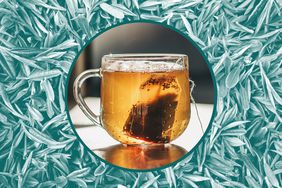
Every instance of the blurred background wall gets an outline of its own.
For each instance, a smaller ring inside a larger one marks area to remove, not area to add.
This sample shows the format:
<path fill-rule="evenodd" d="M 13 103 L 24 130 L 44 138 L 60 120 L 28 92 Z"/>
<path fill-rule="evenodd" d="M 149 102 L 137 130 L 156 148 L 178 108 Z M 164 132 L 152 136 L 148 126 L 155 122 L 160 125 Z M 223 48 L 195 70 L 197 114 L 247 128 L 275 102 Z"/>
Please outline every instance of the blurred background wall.
<path fill-rule="evenodd" d="M 72 93 L 73 80 L 82 72 L 85 70 L 95 68 L 99 68 L 101 64 L 101 60 L 102 56 L 111 53 L 178 53 L 187 54 L 189 58 L 189 68 L 190 78 L 195 82 L 196 86 L 193 92 L 193 96 L 196 102 L 201 103 L 213 103 L 214 90 L 211 76 L 208 67 L 200 53 L 189 41 L 178 33 L 172 30 L 156 24 L 142 23 L 133 23 L 119 26 L 109 30 L 94 39 L 91 44 L 87 46 L 83 52 L 79 57 L 73 70 L 69 85 L 69 106 L 71 107 L 75 104 Z M 100 79 L 88 79 L 83 90 L 84 96 L 91 96 L 100 97 Z"/>

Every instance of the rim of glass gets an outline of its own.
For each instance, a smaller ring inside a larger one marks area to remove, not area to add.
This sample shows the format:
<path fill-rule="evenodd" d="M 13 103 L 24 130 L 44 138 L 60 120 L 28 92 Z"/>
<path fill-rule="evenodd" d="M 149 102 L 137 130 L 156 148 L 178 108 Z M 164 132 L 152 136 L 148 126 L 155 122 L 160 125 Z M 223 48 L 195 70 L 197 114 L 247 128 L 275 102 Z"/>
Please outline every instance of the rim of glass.
<path fill-rule="evenodd" d="M 103 56 L 103 60 L 117 60 L 121 59 L 126 60 L 133 60 L 131 59 L 138 60 L 169 60 L 173 59 L 176 60 L 180 58 L 184 58 L 182 59 L 188 58 L 188 55 L 184 54 L 170 53 L 125 53 L 123 54 L 111 54 L 105 55 Z"/>

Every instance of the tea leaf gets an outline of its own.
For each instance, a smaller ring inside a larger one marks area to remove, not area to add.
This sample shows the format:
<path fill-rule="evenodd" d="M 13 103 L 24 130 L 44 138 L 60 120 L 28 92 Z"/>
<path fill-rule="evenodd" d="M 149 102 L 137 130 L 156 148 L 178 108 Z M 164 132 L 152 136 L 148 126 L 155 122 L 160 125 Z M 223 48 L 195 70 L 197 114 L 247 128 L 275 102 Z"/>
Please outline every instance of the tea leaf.
<path fill-rule="evenodd" d="M 84 176 L 89 173 L 90 169 L 91 168 L 85 168 L 78 170 L 74 171 L 67 176 L 68 180 L 69 179 L 79 178 Z"/>
<path fill-rule="evenodd" d="M 18 79 L 26 79 L 38 81 L 45 79 L 49 79 L 55 77 L 56 77 L 62 74 L 61 71 L 57 70 L 51 70 L 49 71 L 39 72 L 35 72 L 31 73 L 28 77 L 24 78 L 18 77 Z"/>
<path fill-rule="evenodd" d="M 29 127 L 27 127 L 24 125 L 22 125 L 23 130 L 27 136 L 28 137 L 32 140 L 38 143 L 49 145 L 47 146 L 54 149 L 56 148 L 58 148 L 56 149 L 65 147 L 66 144 L 55 141 L 52 139 L 43 134 L 37 130 L 33 128 Z"/>
<path fill-rule="evenodd" d="M 121 10 L 110 5 L 106 3 L 101 3 L 100 5 L 101 9 L 102 9 L 106 12 L 113 16 L 114 17 L 115 17 L 119 19 L 123 19 L 124 18 L 124 14 L 122 10 L 121 12 Z"/>
<path fill-rule="evenodd" d="M 152 184 L 156 182 L 156 180 L 161 176 L 159 175 L 151 179 L 139 187 L 142 188 L 147 188 L 151 186 Z"/>
<path fill-rule="evenodd" d="M 102 163 L 95 169 L 94 174 L 94 176 L 99 176 L 103 174 L 104 174 L 107 169 L 107 166 L 106 168 L 104 163 Z"/>
<path fill-rule="evenodd" d="M 229 72 L 229 74 L 227 75 L 225 83 L 227 88 L 231 89 L 231 88 L 235 87 L 238 82 L 239 82 L 240 76 L 240 70 L 241 72 L 240 66 L 236 66 L 238 67 L 234 68 L 235 70 Z"/>
<path fill-rule="evenodd" d="M 228 142 L 229 142 L 230 145 L 235 147 L 245 145 L 245 143 L 243 141 L 236 137 L 225 137 L 224 139 Z"/>
<path fill-rule="evenodd" d="M 210 178 L 197 175 L 189 174 L 191 175 L 188 175 L 184 176 L 194 182 L 198 182 L 211 180 L 210 179 Z"/>
<path fill-rule="evenodd" d="M 265 173 L 271 184 L 272 185 L 275 187 L 280 187 L 279 183 L 275 175 L 272 170 L 266 162 L 264 160 L 264 167 Z"/>
<path fill-rule="evenodd" d="M 22 172 L 24 175 L 28 167 L 29 166 L 32 159 L 32 156 L 33 152 L 31 152 L 25 162 L 23 167 L 22 168 Z"/>

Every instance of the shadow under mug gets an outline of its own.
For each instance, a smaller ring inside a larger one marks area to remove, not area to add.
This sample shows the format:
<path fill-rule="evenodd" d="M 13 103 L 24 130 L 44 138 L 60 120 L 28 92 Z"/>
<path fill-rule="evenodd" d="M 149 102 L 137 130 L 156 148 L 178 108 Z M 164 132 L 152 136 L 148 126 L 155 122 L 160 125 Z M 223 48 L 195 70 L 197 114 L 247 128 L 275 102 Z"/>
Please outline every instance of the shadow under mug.
<path fill-rule="evenodd" d="M 78 76 L 75 81 L 73 87 L 74 97 L 77 103 L 86 116 L 96 125 L 103 127 L 113 138 L 122 143 L 130 145 L 139 144 L 161 144 L 168 143 L 180 136 L 188 125 L 190 118 L 190 96 L 189 75 L 188 56 L 181 54 L 111 54 L 103 56 L 100 69 L 93 69 L 85 71 Z M 94 114 L 87 105 L 81 94 L 81 87 L 84 81 L 92 77 L 101 77 L 101 104 L 100 115 Z"/>

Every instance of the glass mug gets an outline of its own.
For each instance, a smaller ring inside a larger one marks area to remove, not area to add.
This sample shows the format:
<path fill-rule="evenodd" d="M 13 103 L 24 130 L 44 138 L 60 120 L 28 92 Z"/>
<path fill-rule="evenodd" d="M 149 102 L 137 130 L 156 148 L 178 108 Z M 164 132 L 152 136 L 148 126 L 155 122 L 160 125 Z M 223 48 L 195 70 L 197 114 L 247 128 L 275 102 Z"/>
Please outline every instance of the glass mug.
<path fill-rule="evenodd" d="M 77 103 L 86 116 L 96 125 L 100 125 L 115 139 L 123 144 L 133 145 L 138 144 L 161 144 L 168 143 L 175 139 L 182 134 L 187 127 L 190 119 L 190 96 L 189 75 L 188 56 L 181 54 L 111 54 L 103 56 L 100 70 L 96 69 L 86 70 L 77 77 L 74 83 L 74 97 Z M 101 77 L 101 102 L 100 115 L 94 114 L 86 104 L 81 94 L 81 87 L 84 81 L 91 77 Z"/>

